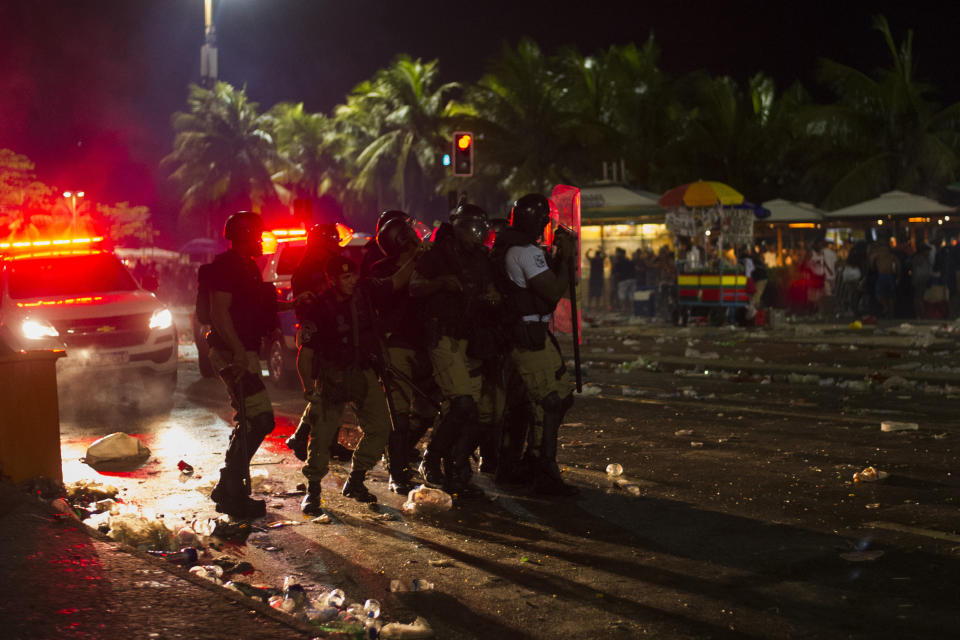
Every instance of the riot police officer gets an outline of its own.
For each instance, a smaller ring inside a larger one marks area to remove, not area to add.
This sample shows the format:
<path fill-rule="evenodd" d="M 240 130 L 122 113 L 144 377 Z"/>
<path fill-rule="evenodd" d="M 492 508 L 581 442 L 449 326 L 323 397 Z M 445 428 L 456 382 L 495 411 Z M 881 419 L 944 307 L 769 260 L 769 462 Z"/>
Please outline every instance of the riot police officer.
<path fill-rule="evenodd" d="M 499 408 L 494 387 L 484 385 L 482 361 L 468 350 L 471 333 L 477 318 L 489 314 L 491 307 L 499 301 L 499 295 L 494 286 L 492 269 L 484 244 L 488 231 L 485 212 L 473 204 L 461 204 L 451 217 L 451 223 L 442 225 L 436 230 L 434 244 L 417 262 L 410 284 L 410 296 L 423 299 L 434 379 L 443 397 L 441 416 L 428 445 L 420 468 L 426 483 L 445 486 L 451 493 L 466 496 L 477 495 L 481 491 L 468 483 L 470 444 L 478 442 L 481 423 L 492 423 Z"/>
<path fill-rule="evenodd" d="M 262 254 L 262 238 L 263 226 L 260 216 L 254 212 L 242 211 L 229 216 L 223 234 L 231 244 L 231 248 L 217 256 L 206 272 L 203 285 L 208 292 L 212 330 L 207 336 L 211 362 L 229 392 L 237 421 L 230 438 L 219 480 L 211 495 L 218 511 L 239 518 L 259 517 L 265 515 L 265 503 L 249 497 L 249 463 L 262 441 L 274 428 L 274 416 L 270 400 L 262 380 L 258 353 L 262 337 L 276 326 L 276 297 L 271 285 L 264 282 L 254 258 Z"/>
<path fill-rule="evenodd" d="M 353 454 L 351 472 L 342 490 L 343 495 L 362 502 L 372 503 L 378 501 L 364 484 L 365 473 L 380 459 L 390 431 L 390 418 L 385 395 L 377 371 L 383 356 L 374 329 L 373 302 L 394 289 L 412 270 L 412 261 L 405 271 L 401 269 L 392 279 L 366 279 L 360 283 L 357 264 L 342 256 L 335 256 L 328 261 L 326 270 L 331 287 L 319 297 L 310 319 L 325 330 L 315 332 L 300 350 L 310 349 L 319 363 L 315 395 L 309 399 L 317 409 L 318 419 L 310 437 L 307 460 L 303 472 L 308 481 L 307 493 L 301 505 L 302 512 L 312 515 L 321 513 L 321 482 L 328 470 L 330 442 L 341 425 L 344 406 L 348 401 L 354 404 L 363 434 Z"/>
<path fill-rule="evenodd" d="M 298 324 L 297 339 L 298 349 L 319 328 L 308 318 L 310 307 L 316 303 L 316 297 L 328 287 L 325 267 L 330 258 L 341 253 L 339 232 L 334 224 L 315 224 L 308 231 L 305 251 L 291 278 L 291 288 L 294 299 Z M 318 417 L 309 400 L 296 430 L 285 442 L 299 460 L 306 461 L 308 443 L 311 430 Z M 312 372 L 306 379 L 302 378 L 305 400 L 312 392 L 316 374 L 309 350 L 298 350 L 298 371 L 302 368 Z M 339 443 L 339 438 L 335 438 L 331 444 L 331 457 L 342 460 L 349 460 L 352 452 Z"/>
<path fill-rule="evenodd" d="M 534 487 L 537 492 L 554 495 L 575 495 L 579 489 L 564 482 L 556 462 L 559 426 L 573 402 L 573 389 L 557 344 L 548 327 L 557 303 L 570 286 L 567 265 L 575 253 L 575 238 L 565 233 L 556 233 L 554 243 L 558 253 L 551 262 L 538 244 L 549 218 L 550 207 L 547 198 L 539 194 L 528 194 L 515 201 L 511 212 L 510 227 L 498 235 L 493 253 L 493 259 L 499 274 L 508 322 L 508 334 L 513 347 L 509 354 L 518 376 L 523 382 L 534 421 L 528 440 L 528 451 L 534 466 Z"/>

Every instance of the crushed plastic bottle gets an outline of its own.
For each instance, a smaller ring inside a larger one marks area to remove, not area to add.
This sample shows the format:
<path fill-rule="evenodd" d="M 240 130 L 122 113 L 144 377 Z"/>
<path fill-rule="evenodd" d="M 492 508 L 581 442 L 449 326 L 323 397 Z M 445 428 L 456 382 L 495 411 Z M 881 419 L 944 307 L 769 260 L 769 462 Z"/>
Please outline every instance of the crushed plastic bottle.
<path fill-rule="evenodd" d="M 277 595 L 281 595 L 278 589 L 268 586 L 252 585 L 246 582 L 238 580 L 233 580 L 226 583 L 224 586 L 237 591 L 248 597 L 260 600 L 267 604 L 271 597 Z"/>
<path fill-rule="evenodd" d="M 164 559 L 172 563 L 186 566 L 195 564 L 198 558 L 198 554 L 195 548 L 191 547 L 185 547 L 176 552 L 157 551 L 147 550 L 148 554 Z"/>
<path fill-rule="evenodd" d="M 610 463 L 606 468 L 606 472 L 608 476 L 617 477 L 623 475 L 623 468 L 621 464 L 615 463 Z"/>
<path fill-rule="evenodd" d="M 285 612 L 296 615 L 305 613 L 308 603 L 308 599 L 305 591 L 302 585 L 296 582 L 295 578 L 291 576 L 287 576 L 284 580 L 283 600 L 280 608 Z"/>
<path fill-rule="evenodd" d="M 343 590 L 339 589 L 334 589 L 325 594 L 324 603 L 326 606 L 333 607 L 338 609 L 342 607 L 345 601 L 345 594 Z"/>
<path fill-rule="evenodd" d="M 198 565 L 190 568 L 189 572 L 197 576 L 211 581 L 217 584 L 222 584 L 223 569 L 219 566 L 215 565 Z"/>
<path fill-rule="evenodd" d="M 413 623 L 407 624 L 393 622 L 383 626 L 380 630 L 380 638 L 387 640 L 426 640 L 434 637 L 434 633 L 428 622 L 423 617 L 417 617 Z"/>
<path fill-rule="evenodd" d="M 194 473 L 194 468 L 189 464 L 183 460 L 180 460 L 177 465 L 180 472 L 184 475 L 189 476 Z"/>
<path fill-rule="evenodd" d="M 881 421 L 881 432 L 891 432 L 911 430 L 918 430 L 919 425 L 916 423 L 893 421 Z"/>
<path fill-rule="evenodd" d="M 413 591 L 429 591 L 433 590 L 435 585 L 433 583 L 421 578 L 416 578 L 412 582 Z"/>
<path fill-rule="evenodd" d="M 379 618 L 381 611 L 381 605 L 379 601 L 375 599 L 368 599 L 364 602 L 363 609 L 367 618 Z"/>
<path fill-rule="evenodd" d="M 417 578 L 408 583 L 397 579 L 391 580 L 389 589 L 391 592 L 426 591 L 430 591 L 434 589 L 434 584 L 424 579 Z"/>
<path fill-rule="evenodd" d="M 870 466 L 853 475 L 853 483 L 868 482 L 872 482 L 882 480 L 889 476 L 888 472 L 881 471 L 872 466 Z"/>
<path fill-rule="evenodd" d="M 423 485 L 419 485 L 409 492 L 407 501 L 403 505 L 403 510 L 409 513 L 425 513 L 450 510 L 453 504 L 452 497 L 447 493 L 439 489 L 434 489 Z"/>

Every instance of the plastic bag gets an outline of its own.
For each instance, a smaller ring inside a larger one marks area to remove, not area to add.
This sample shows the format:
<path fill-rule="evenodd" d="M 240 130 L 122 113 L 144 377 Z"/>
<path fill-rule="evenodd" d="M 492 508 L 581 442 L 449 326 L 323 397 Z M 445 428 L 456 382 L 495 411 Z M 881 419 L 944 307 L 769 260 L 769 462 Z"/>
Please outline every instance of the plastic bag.
<path fill-rule="evenodd" d="M 150 451 L 139 439 L 121 432 L 115 432 L 97 440 L 88 447 L 84 461 L 88 465 L 97 469 L 122 470 L 130 470 L 135 469 L 142 465 L 150 457 Z"/>

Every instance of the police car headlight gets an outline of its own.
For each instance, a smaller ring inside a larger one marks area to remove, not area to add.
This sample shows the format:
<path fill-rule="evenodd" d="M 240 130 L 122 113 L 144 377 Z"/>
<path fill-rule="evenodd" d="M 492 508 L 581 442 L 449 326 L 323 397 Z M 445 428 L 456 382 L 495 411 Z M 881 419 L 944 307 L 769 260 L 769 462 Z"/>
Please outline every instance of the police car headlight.
<path fill-rule="evenodd" d="M 156 311 L 152 315 L 149 324 L 150 329 L 167 329 L 172 325 L 173 321 L 172 315 L 169 310 L 164 308 Z"/>
<path fill-rule="evenodd" d="M 35 319 L 26 319 L 21 326 L 21 331 L 26 338 L 32 340 L 38 340 L 49 337 L 59 337 L 58 331 L 53 325 L 46 321 Z"/>

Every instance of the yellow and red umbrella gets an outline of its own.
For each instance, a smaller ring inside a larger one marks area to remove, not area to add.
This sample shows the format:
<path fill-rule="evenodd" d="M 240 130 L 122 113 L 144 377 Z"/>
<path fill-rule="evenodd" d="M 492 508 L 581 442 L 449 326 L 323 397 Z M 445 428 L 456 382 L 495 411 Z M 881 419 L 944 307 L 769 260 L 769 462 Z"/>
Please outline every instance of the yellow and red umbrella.
<path fill-rule="evenodd" d="M 743 195 L 728 185 L 718 182 L 701 180 L 676 187 L 668 191 L 659 199 L 658 204 L 665 209 L 684 207 L 711 207 L 718 204 L 727 205 L 735 205 L 743 203 L 744 199 Z"/>

